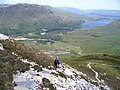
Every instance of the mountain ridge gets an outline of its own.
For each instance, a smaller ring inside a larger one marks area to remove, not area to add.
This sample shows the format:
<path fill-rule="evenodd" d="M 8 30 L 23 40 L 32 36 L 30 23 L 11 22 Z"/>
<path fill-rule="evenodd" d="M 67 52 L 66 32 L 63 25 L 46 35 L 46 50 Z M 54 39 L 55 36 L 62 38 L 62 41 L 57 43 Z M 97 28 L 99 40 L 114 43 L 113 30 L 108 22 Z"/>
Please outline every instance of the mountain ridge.
<path fill-rule="evenodd" d="M 62 10 L 52 7 L 43 5 L 29 4 L 17 4 L 13 5 L 9 5 L 5 7 L 0 7 L 0 29 L 1 33 L 12 35 L 10 34 L 19 34 L 38 32 L 42 30 L 40 29 L 49 29 L 47 30 L 57 29 L 55 28 L 60 29 L 69 28 L 68 31 L 71 27 L 75 28 L 76 27 L 80 27 L 80 25 L 85 21 L 79 15 L 68 12 L 66 12 Z"/>

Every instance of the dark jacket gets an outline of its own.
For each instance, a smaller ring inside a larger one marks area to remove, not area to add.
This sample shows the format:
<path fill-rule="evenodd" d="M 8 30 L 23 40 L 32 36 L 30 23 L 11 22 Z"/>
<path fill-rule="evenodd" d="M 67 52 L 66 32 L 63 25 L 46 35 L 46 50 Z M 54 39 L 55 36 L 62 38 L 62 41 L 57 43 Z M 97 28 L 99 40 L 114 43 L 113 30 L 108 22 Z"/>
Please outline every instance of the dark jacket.
<path fill-rule="evenodd" d="M 59 61 L 60 60 L 55 59 L 54 61 L 54 65 L 56 65 L 60 64 Z"/>

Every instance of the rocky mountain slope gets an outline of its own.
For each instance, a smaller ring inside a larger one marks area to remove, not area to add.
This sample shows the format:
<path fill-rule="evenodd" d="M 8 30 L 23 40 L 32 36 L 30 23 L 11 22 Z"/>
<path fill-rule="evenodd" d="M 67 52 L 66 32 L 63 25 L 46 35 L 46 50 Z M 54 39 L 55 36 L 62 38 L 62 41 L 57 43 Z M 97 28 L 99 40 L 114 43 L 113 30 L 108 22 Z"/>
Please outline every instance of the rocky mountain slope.
<path fill-rule="evenodd" d="M 35 50 L 32 48 L 28 46 L 26 46 L 22 43 L 15 41 L 6 36 L 2 34 L 0 34 L 0 63 L 1 61 L 0 66 L 0 90 L 13 90 L 13 83 L 12 85 L 13 78 L 13 74 L 17 73 L 17 71 L 24 72 L 27 70 L 29 70 L 29 65 L 28 63 L 24 63 L 21 61 L 19 60 L 27 58 L 28 60 L 33 61 L 39 64 L 39 67 L 42 67 L 40 68 L 39 69 L 37 65 L 35 68 L 39 71 L 43 67 L 48 67 L 46 66 L 52 65 L 52 59 L 51 57 L 47 55 L 42 53 L 42 52 Z"/>
<path fill-rule="evenodd" d="M 14 4 L 16 5 L 11 5 L 1 6 L 0 9 L 0 32 L 6 34 L 12 35 L 19 34 L 35 33 L 37 33 L 41 31 L 43 29 L 51 30 L 56 29 L 66 29 L 66 27 L 69 31 L 72 28 L 80 27 L 81 23 L 84 22 L 85 19 L 84 19 L 79 15 L 68 12 L 52 7 L 43 5 L 29 4 Z"/>
<path fill-rule="evenodd" d="M 92 79 L 93 78 L 88 78 L 88 76 L 82 72 L 78 71 L 75 69 L 66 64 L 62 63 L 61 62 L 62 66 L 63 67 L 55 69 L 52 63 L 53 63 L 53 58 L 47 55 L 46 55 L 39 51 L 35 50 L 35 49 L 28 46 L 25 46 L 24 44 L 17 41 L 13 40 L 6 36 L 2 34 L 0 34 L 0 47 L 3 49 L 0 49 L 0 88 L 1 90 L 6 89 L 13 90 L 13 88 L 16 90 L 32 90 L 30 89 L 37 90 L 79 90 L 102 90 L 110 90 L 110 88 L 104 81 L 104 80 L 99 79 L 98 75 L 99 75 L 97 71 L 92 68 L 90 63 L 88 63 L 88 68 L 90 68 L 95 75 L 96 80 Z"/>

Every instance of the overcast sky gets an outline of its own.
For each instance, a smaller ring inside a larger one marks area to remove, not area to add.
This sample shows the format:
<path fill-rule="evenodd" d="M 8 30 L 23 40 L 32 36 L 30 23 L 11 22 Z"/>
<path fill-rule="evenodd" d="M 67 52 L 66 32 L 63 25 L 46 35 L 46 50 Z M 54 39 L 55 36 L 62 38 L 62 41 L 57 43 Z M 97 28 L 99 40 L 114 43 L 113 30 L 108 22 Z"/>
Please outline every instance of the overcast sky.
<path fill-rule="evenodd" d="M 48 5 L 56 7 L 73 7 L 81 9 L 119 9 L 120 11 L 120 0 L 0 0 L 0 3 L 9 4 L 25 3 L 35 4 L 44 5 Z"/>

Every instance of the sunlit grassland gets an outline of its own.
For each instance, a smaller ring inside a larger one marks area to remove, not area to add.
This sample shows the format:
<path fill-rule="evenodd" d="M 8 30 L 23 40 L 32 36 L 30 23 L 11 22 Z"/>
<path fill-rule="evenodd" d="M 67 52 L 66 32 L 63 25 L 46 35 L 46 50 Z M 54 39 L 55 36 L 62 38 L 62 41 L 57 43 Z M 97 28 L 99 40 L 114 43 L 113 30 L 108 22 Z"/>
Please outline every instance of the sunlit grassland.
<path fill-rule="evenodd" d="M 35 34 L 25 35 L 22 37 L 18 37 L 23 39 L 23 37 L 27 40 L 23 40 L 19 39 L 22 41 L 26 44 L 30 46 L 32 46 L 40 50 L 43 50 L 48 52 L 51 51 L 55 52 L 57 50 L 59 53 L 62 49 L 62 51 L 70 52 L 68 53 L 59 54 L 59 55 L 61 59 L 68 58 L 74 58 L 82 55 L 93 54 L 98 54 L 103 53 L 115 55 L 119 55 L 120 53 L 120 21 L 115 21 L 117 22 L 114 22 L 105 26 L 92 28 L 90 29 L 86 29 L 84 28 L 76 31 L 72 31 L 62 34 L 56 33 L 58 34 L 52 33 L 45 35 L 37 35 Z M 54 43 L 46 41 L 50 38 L 55 41 Z M 44 41 L 46 42 L 40 42 L 40 40 Z M 56 55 L 56 53 L 52 54 L 55 55 Z"/>
<path fill-rule="evenodd" d="M 70 44 L 74 44 L 73 45 L 81 47 L 81 50 L 82 48 L 84 54 L 102 53 L 104 53 L 118 55 L 120 54 L 120 22 L 114 22 L 114 23 L 101 27 L 96 27 L 89 30 L 81 30 L 70 33 L 68 33 L 63 36 L 65 41 Z"/>

